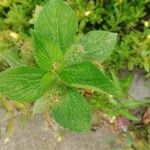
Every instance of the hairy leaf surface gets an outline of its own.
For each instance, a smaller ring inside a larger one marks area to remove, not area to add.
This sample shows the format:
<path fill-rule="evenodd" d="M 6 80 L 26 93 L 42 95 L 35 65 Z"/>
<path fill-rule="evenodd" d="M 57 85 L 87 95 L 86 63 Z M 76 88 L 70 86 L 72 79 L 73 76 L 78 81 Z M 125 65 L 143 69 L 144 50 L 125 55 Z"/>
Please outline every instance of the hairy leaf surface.
<path fill-rule="evenodd" d="M 50 74 L 46 74 L 46 72 L 40 69 L 36 68 L 23 66 L 24 67 L 19 67 L 8 69 L 0 74 L 0 92 L 1 92 L 9 98 L 13 100 L 20 101 L 33 101 L 37 99 L 43 95 L 47 90 L 54 77 Z"/>
<path fill-rule="evenodd" d="M 83 48 L 85 52 L 85 56 L 91 58 L 95 60 L 96 59 L 102 62 L 108 58 L 112 52 L 117 41 L 117 34 L 115 33 L 110 32 L 106 31 L 92 31 L 88 33 L 82 37 L 80 42 L 82 47 Z"/>
<path fill-rule="evenodd" d="M 47 71 L 50 71 L 54 69 L 55 65 L 59 63 L 60 64 L 63 59 L 63 55 L 61 50 L 57 44 L 55 43 L 49 38 L 41 34 L 35 32 L 34 34 L 35 50 L 35 59 L 38 66 Z"/>
<path fill-rule="evenodd" d="M 80 132 L 85 131 L 89 131 L 91 128 L 91 114 L 90 109 L 87 102 L 86 101 L 83 96 L 82 96 L 77 92 L 75 90 L 69 89 L 62 100 L 54 105 L 52 109 L 52 114 L 54 118 L 59 124 L 65 128 L 67 128 L 71 130 Z"/>
<path fill-rule="evenodd" d="M 49 101 L 51 100 L 45 97 L 42 97 L 40 98 L 34 102 L 33 111 L 33 115 L 39 114 L 44 112 L 45 110 L 49 105 Z"/>
<path fill-rule="evenodd" d="M 72 10 L 64 1 L 60 0 L 50 0 L 40 13 L 35 24 L 35 31 L 40 33 L 44 35 L 46 35 L 59 45 L 61 49 L 65 51 L 72 43 L 74 39 L 75 34 L 77 31 L 77 18 Z"/>
<path fill-rule="evenodd" d="M 111 79 L 107 76 L 101 71 L 93 64 L 89 62 L 81 62 L 83 63 L 76 64 L 70 67 L 65 69 L 59 74 L 59 78 L 63 81 L 68 85 L 73 86 L 78 88 L 89 89 L 94 91 L 105 92 L 106 92 L 113 95 L 113 94 L 115 95 L 119 94 L 120 90 L 119 92 L 118 90 Z"/>

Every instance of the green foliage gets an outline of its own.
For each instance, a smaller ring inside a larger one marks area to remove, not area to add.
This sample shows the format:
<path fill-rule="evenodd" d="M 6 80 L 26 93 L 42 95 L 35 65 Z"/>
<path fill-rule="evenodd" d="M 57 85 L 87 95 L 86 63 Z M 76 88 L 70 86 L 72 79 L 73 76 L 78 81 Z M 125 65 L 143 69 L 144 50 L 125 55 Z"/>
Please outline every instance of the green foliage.
<path fill-rule="evenodd" d="M 50 100 L 44 96 L 42 97 L 41 97 L 37 100 L 35 102 L 33 108 L 33 116 L 37 114 L 42 113 L 45 111 L 45 108 L 49 107 Z"/>
<path fill-rule="evenodd" d="M 32 14 L 32 11 L 37 4 L 41 4 L 45 3 L 46 0 L 44 2 L 41 0 L 34 0 L 36 1 L 28 0 L 2 0 L 0 3 L 0 8 L 3 10 L 0 13 L 0 17 L 3 19 L 1 23 L 1 27 L 0 28 L 5 26 L 5 28 L 10 28 L 15 32 L 28 32 L 29 27 L 30 29 L 30 24 L 28 23 Z"/>
<path fill-rule="evenodd" d="M 79 29 L 82 33 L 82 31 L 87 32 L 90 28 L 94 29 L 95 28 L 108 30 L 122 32 L 127 32 L 131 29 L 136 26 L 140 19 L 146 15 L 145 6 L 149 1 L 150 0 L 140 0 L 136 1 L 132 0 L 109 0 L 105 1 L 103 0 L 99 1 L 89 0 L 67 0 L 74 9 L 75 9 L 79 19 Z"/>
<path fill-rule="evenodd" d="M 109 31 L 117 32 L 119 41 L 117 46 L 113 52 L 110 59 L 106 61 L 107 67 L 113 68 L 116 71 L 126 68 L 130 70 L 134 69 L 136 67 L 144 68 L 147 73 L 150 74 L 149 63 L 149 52 L 150 48 L 149 43 L 149 29 L 150 25 L 149 16 L 149 0 L 140 0 L 136 1 L 132 0 L 109 0 L 105 1 L 103 0 L 99 1 L 89 0 L 66 0 L 75 11 L 77 15 L 79 22 L 79 33 L 86 33 L 89 31 L 97 29 Z M 1 36 L 0 40 L 0 50 L 5 49 L 9 50 L 14 48 L 20 51 L 20 55 L 29 62 L 26 63 L 30 64 L 33 63 L 31 48 L 31 43 L 27 41 L 29 37 L 30 39 L 31 30 L 35 21 L 38 17 L 39 12 L 42 10 L 43 6 L 47 0 L 34 0 L 36 1 L 28 0 L 2 0 L 0 3 L 0 27 L 3 31 L 3 33 L 0 32 Z M 15 39 L 9 37 L 9 32 L 13 32 L 19 36 L 18 42 L 14 41 Z M 62 24 L 64 17 L 59 17 L 58 21 Z M 27 47 L 25 51 L 22 45 L 24 45 Z M 5 67 L 5 63 L 1 64 Z M 1 61 L 4 62 L 4 60 Z"/>
<path fill-rule="evenodd" d="M 149 100 L 145 99 L 146 100 L 139 100 L 127 101 L 123 101 L 121 105 L 125 108 L 130 109 L 134 109 L 143 105 L 145 105 L 149 104 Z"/>
<path fill-rule="evenodd" d="M 63 55 L 61 50 L 58 45 L 49 38 L 45 36 L 35 32 L 34 36 L 35 44 L 35 58 L 36 62 L 40 68 L 41 67 L 43 69 L 48 71 L 52 70 L 56 71 L 54 70 L 58 70 L 60 69 L 55 67 L 58 67 L 55 65 L 60 65 L 60 63 L 63 59 Z M 59 64 L 56 64 L 57 63 Z"/>
<path fill-rule="evenodd" d="M 111 94 L 117 96 L 121 96 L 119 89 L 117 89 L 112 80 L 101 71 L 93 64 L 89 62 L 83 62 L 71 66 L 71 67 L 65 69 L 59 74 L 59 78 L 67 84 L 67 85 L 72 86 L 79 88 L 83 88 L 83 89 L 95 91 L 105 93 Z"/>
<path fill-rule="evenodd" d="M 46 72 L 37 68 L 28 67 L 22 66 L 23 67 L 18 67 L 12 68 L 2 72 L 0 75 L 0 91 L 6 95 L 10 98 L 17 101 L 32 101 L 37 99 L 43 95 L 48 88 L 49 85 L 53 78 L 54 78 L 53 75 L 49 74 L 48 73 L 49 78 L 44 78 L 47 76 Z"/>
<path fill-rule="evenodd" d="M 61 125 L 66 128 L 71 129 L 69 130 L 80 131 L 89 131 L 91 128 L 91 115 L 89 106 L 84 97 L 82 96 L 74 90 L 70 89 L 67 89 L 67 93 L 65 93 L 62 99 L 58 102 L 56 102 L 56 103 L 52 109 L 52 114 L 55 120 Z"/>
<path fill-rule="evenodd" d="M 110 31 L 117 32 L 119 36 L 118 37 L 119 41 L 117 46 L 113 52 L 110 59 L 106 63 L 108 67 L 112 68 L 116 71 L 126 68 L 130 70 L 134 69 L 136 67 L 144 68 L 146 72 L 149 73 L 150 60 L 149 53 L 150 49 L 149 40 L 150 31 L 149 30 L 150 26 L 149 17 L 150 19 L 149 12 L 149 0 L 137 0 L 139 1 L 131 0 L 105 0 L 98 1 L 90 0 L 67 0 L 70 4 L 76 11 L 79 21 L 79 33 L 85 33 L 92 30 L 98 29 Z"/>
<path fill-rule="evenodd" d="M 10 51 L 6 51 L 3 55 L 4 58 L 8 63 L 11 67 L 21 66 L 23 63 L 21 59 L 19 57 L 17 51 L 13 50 L 8 50 Z"/>
<path fill-rule="evenodd" d="M 94 60 L 96 59 L 100 61 L 101 62 L 108 58 L 112 52 L 114 48 L 117 41 L 117 34 L 108 32 L 106 31 L 92 31 L 90 32 L 81 38 L 80 44 L 81 42 L 81 47 L 83 48 L 85 53 L 85 57 L 90 58 Z"/>
<path fill-rule="evenodd" d="M 2 56 L 4 55 L 5 56 L 5 51 L 9 53 L 8 51 L 17 51 L 17 52 L 19 56 L 24 62 L 26 64 L 34 64 L 33 60 L 32 51 L 31 33 L 31 29 L 34 27 L 29 22 L 32 16 L 32 14 L 36 5 L 43 5 L 47 0 L 21 0 L 1 0 L 0 3 L 0 36 L 0 54 L 1 70 L 4 70 L 9 64 L 9 62 L 5 61 L 9 58 L 1 58 L 1 54 Z"/>
<path fill-rule="evenodd" d="M 150 100 L 144 99 L 146 100 L 136 100 L 132 99 L 118 100 L 111 97 L 107 97 L 100 95 L 96 95 L 98 96 L 93 96 L 90 100 L 90 102 L 89 102 L 91 106 L 94 110 L 101 110 L 105 112 L 110 116 L 112 117 L 113 116 L 122 116 L 130 120 L 138 122 L 140 121 L 140 118 L 137 117 L 132 114 L 133 113 L 129 111 L 131 110 L 135 110 L 133 109 L 140 107 L 145 106 L 145 107 L 149 105 L 150 101 Z"/>
<path fill-rule="evenodd" d="M 132 35 L 128 34 L 132 28 L 136 28 L 139 19 L 145 15 L 144 6 L 148 1 L 139 1 L 136 3 L 126 1 L 92 1 L 94 0 L 86 1 L 74 0 L 70 1 L 70 5 L 76 10 L 79 21 L 79 30 L 77 27 L 78 24 L 77 17 L 68 4 L 61 0 L 50 0 L 44 8 L 37 8 L 32 20 L 30 19 L 31 12 L 37 3 L 43 5 L 43 1 L 30 1 L 32 0 L 18 1 L 14 0 L 8 1 L 1 1 L 0 14 L 0 22 L 0 28 L 4 29 L 2 32 L 0 47 L 2 53 L 2 57 L 7 61 L 11 68 L 7 69 L 0 74 L 0 92 L 7 96 L 11 100 L 19 102 L 31 102 L 36 101 L 34 104 L 33 115 L 42 112 L 51 102 L 52 108 L 50 113 L 59 124 L 65 128 L 75 131 L 89 131 L 91 127 L 91 111 L 85 99 L 80 91 L 84 90 L 88 90 L 97 96 L 95 105 L 93 99 L 92 105 L 96 106 L 100 98 L 99 108 L 113 115 L 121 115 L 126 117 L 131 120 L 137 121 L 139 119 L 131 114 L 129 110 L 139 106 L 148 104 L 144 101 L 143 103 L 135 102 L 127 102 L 121 101 L 125 96 L 121 86 L 113 73 L 112 76 L 112 80 L 104 71 L 101 63 L 107 59 L 111 54 L 115 46 L 117 39 L 117 34 L 112 32 L 95 30 L 83 35 L 82 36 L 81 32 L 85 33 L 92 29 L 101 29 L 118 32 L 119 34 L 119 39 L 123 39 L 123 43 L 119 42 L 119 47 L 108 61 L 115 70 L 121 69 L 122 64 L 126 60 L 125 55 L 130 56 L 137 54 L 137 48 L 135 45 L 135 53 L 130 53 L 128 52 L 130 48 L 122 54 L 121 49 L 127 48 L 128 44 L 132 48 L 136 42 L 137 47 L 142 35 L 140 31 L 138 37 L 137 34 L 131 43 L 130 42 Z M 149 44 L 147 47 L 149 37 L 149 33 L 141 39 L 145 41 L 144 46 L 141 46 L 141 53 L 135 58 L 135 62 L 139 56 L 142 56 L 141 62 L 144 60 L 144 66 L 143 63 L 138 63 L 148 71 L 149 71 Z M 32 24 L 35 24 L 33 34 L 35 51 L 32 51 L 33 47 L 29 37 L 31 33 Z M 47 92 L 49 92 L 50 97 L 44 101 L 43 96 Z M 119 60 L 118 66 L 113 66 L 116 60 Z M 145 44 L 147 49 L 143 51 L 143 47 L 145 48 Z M 29 64 L 35 67 L 28 67 Z M 77 32 L 80 37 L 76 37 Z M 150 30 L 146 29 L 146 33 Z M 10 51 L 7 54 L 6 50 Z M 4 9 L 7 8 L 8 12 Z M 113 9 L 113 13 L 110 11 Z"/>
<path fill-rule="evenodd" d="M 61 0 L 53 0 L 49 1 L 45 8 L 41 11 L 37 20 L 35 24 L 35 29 L 34 27 L 35 32 L 39 32 L 41 34 L 46 35 L 52 40 L 57 43 L 60 48 L 64 51 L 71 45 L 74 40 L 75 34 L 77 31 L 77 18 L 71 8 L 69 7 L 64 3 L 60 3 Z"/>
<path fill-rule="evenodd" d="M 118 79 L 113 71 L 111 71 L 111 73 L 112 79 L 117 89 L 120 90 L 121 93 L 124 94 L 124 97 L 120 98 L 116 98 L 111 96 L 104 95 L 103 93 L 94 95 L 89 99 L 89 102 L 91 106 L 92 109 L 93 107 L 93 110 L 101 110 L 105 112 L 110 116 L 112 117 L 115 116 L 122 116 L 130 120 L 138 122 L 140 121 L 140 118 L 136 117 L 130 110 L 133 110 L 139 107 L 148 107 L 150 103 L 150 99 L 136 100 L 128 95 L 128 90 L 132 81 L 132 75 L 130 74 L 128 74 L 119 79 Z"/>
<path fill-rule="evenodd" d="M 146 72 L 149 72 L 150 70 L 150 41 L 149 34 L 150 36 L 150 31 L 149 29 L 145 29 L 144 32 L 138 32 L 140 31 L 133 32 L 123 37 L 121 42 L 119 43 L 118 44 L 115 50 L 115 53 L 113 53 L 111 58 L 107 63 L 111 65 L 114 69 L 129 68 L 127 69 L 132 70 L 136 67 L 144 68 Z"/>
<path fill-rule="evenodd" d="M 16 101 L 31 102 L 39 99 L 35 105 L 34 109 L 34 113 L 36 113 L 36 110 L 40 109 L 38 102 L 42 103 L 41 102 L 40 98 L 47 91 L 53 87 L 53 83 L 59 82 L 60 79 L 62 83 L 66 83 L 69 88 L 63 89 L 63 93 L 67 93 L 63 96 L 59 97 L 51 95 L 50 99 L 53 104 L 52 110 L 52 114 L 55 120 L 62 126 L 71 130 L 78 131 L 86 131 L 90 130 L 91 126 L 91 116 L 90 109 L 88 105 L 83 96 L 78 93 L 77 89 L 82 88 L 83 89 L 89 89 L 100 93 L 104 91 L 107 95 L 111 94 L 118 97 L 118 92 L 115 88 L 115 85 L 107 75 L 99 69 L 98 69 L 94 63 L 86 61 L 69 67 L 70 68 L 59 67 L 63 66 L 64 60 L 64 52 L 67 51 L 70 46 L 74 41 L 75 34 L 77 31 L 77 20 L 73 12 L 69 6 L 64 2 L 60 0 L 54 0 L 48 2 L 46 6 L 40 12 L 39 16 L 36 20 L 34 32 L 33 31 L 35 50 L 35 60 L 38 66 L 34 67 L 22 66 L 8 69 L 0 74 L 0 91 L 6 95 L 12 100 Z M 107 33 L 102 31 L 96 31 L 91 34 L 87 34 L 85 38 L 93 40 L 98 38 L 97 36 L 102 37 L 98 41 L 105 51 L 101 50 L 101 58 L 103 54 L 105 58 L 109 56 L 115 44 L 116 40 L 112 41 L 109 46 L 109 52 L 106 51 L 108 45 L 102 45 L 103 41 L 110 39 L 106 35 L 111 35 L 111 33 Z M 83 37 L 82 45 L 87 47 L 85 47 L 85 51 L 89 52 L 91 47 L 93 47 L 93 42 L 85 43 L 85 39 Z M 62 18 L 62 14 L 66 19 L 59 22 Z M 114 39 L 116 39 L 116 35 L 114 33 Z M 66 9 L 59 9 L 63 7 Z M 76 89 L 72 89 L 74 86 Z M 60 87 L 59 83 L 57 86 Z M 97 57 L 95 53 L 95 57 Z M 64 88 L 66 85 L 64 84 Z"/>

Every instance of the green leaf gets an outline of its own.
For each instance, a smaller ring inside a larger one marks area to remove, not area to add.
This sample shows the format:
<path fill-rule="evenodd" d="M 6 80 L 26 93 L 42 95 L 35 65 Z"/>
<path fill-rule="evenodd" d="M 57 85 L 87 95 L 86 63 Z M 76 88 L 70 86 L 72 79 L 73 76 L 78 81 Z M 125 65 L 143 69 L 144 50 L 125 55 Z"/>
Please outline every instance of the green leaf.
<path fill-rule="evenodd" d="M 73 131 L 77 131 L 80 132 L 85 131 L 89 131 L 91 128 L 91 114 L 90 109 L 88 104 L 84 98 L 83 96 L 82 96 L 74 90 L 70 89 L 69 89 L 62 100 L 58 102 L 53 106 L 52 110 L 52 114 L 54 118 L 59 124 L 65 128 L 67 128 Z"/>
<path fill-rule="evenodd" d="M 117 77 L 114 71 L 110 71 L 111 75 L 111 77 L 116 87 L 120 92 L 122 95 L 123 96 L 127 95 L 126 94 L 121 85 L 120 79 Z"/>
<path fill-rule="evenodd" d="M 81 62 L 83 63 L 76 64 L 70 67 L 65 69 L 59 74 L 59 78 L 68 85 L 71 86 L 73 86 L 79 88 L 87 89 L 95 91 L 108 93 L 116 96 L 120 94 L 120 92 L 109 77 L 107 76 L 101 71 L 93 64 L 89 62 Z"/>
<path fill-rule="evenodd" d="M 140 121 L 140 119 L 139 118 L 135 116 L 127 110 L 123 109 L 119 109 L 119 114 L 128 119 L 134 121 Z"/>
<path fill-rule="evenodd" d="M 1 92 L 9 98 L 13 100 L 20 101 L 18 102 L 25 101 L 33 101 L 39 98 L 40 97 L 48 90 L 49 86 L 54 79 L 54 77 L 51 73 L 47 73 L 46 75 L 46 72 L 40 69 L 36 68 L 23 66 L 24 67 L 19 67 L 8 69 L 0 74 L 0 92 Z"/>
<path fill-rule="evenodd" d="M 82 37 L 80 42 L 85 52 L 85 56 L 87 57 L 95 60 L 96 59 L 102 62 L 108 58 L 112 52 L 114 48 L 117 41 L 117 35 L 116 33 L 112 33 L 107 31 L 92 31 L 88 33 Z"/>
<path fill-rule="evenodd" d="M 138 107 L 145 106 L 149 104 L 150 104 L 150 100 L 146 99 L 144 100 L 128 100 L 121 103 L 122 107 L 129 109 L 134 109 Z"/>
<path fill-rule="evenodd" d="M 84 61 L 85 58 L 84 57 L 85 55 L 83 54 L 85 54 L 83 50 L 82 52 L 82 47 L 77 43 L 75 43 L 71 45 L 69 49 L 65 52 L 64 59 L 64 65 L 65 67 L 69 67 L 70 66 Z"/>
<path fill-rule="evenodd" d="M 122 88 L 124 92 L 124 93 L 128 95 L 128 92 L 133 80 L 133 74 L 129 74 L 125 75 L 121 80 L 120 78 L 120 83 Z"/>
<path fill-rule="evenodd" d="M 18 54 L 16 50 L 13 49 L 11 50 L 6 51 L 3 55 L 4 58 L 8 63 L 11 67 L 14 67 L 23 65 L 23 63 L 21 59 L 20 59 Z"/>
<path fill-rule="evenodd" d="M 75 34 L 77 31 L 77 18 L 72 10 L 64 1 L 60 0 L 50 0 L 40 13 L 35 24 L 35 31 L 47 36 L 57 43 L 60 48 L 64 51 L 71 45 L 74 39 Z"/>
<path fill-rule="evenodd" d="M 31 24 L 34 24 L 36 22 L 36 18 L 37 19 L 39 14 L 43 8 L 42 6 L 38 5 L 36 5 L 35 11 L 33 15 L 33 18 L 29 20 L 30 25 Z"/>
<path fill-rule="evenodd" d="M 39 99 L 35 101 L 33 108 L 33 115 L 34 115 L 44 112 L 44 110 L 48 107 L 50 100 L 49 99 L 45 97 L 43 97 L 39 98 Z"/>
<path fill-rule="evenodd" d="M 35 32 L 34 34 L 35 50 L 35 59 L 38 66 L 47 71 L 55 70 L 54 66 L 57 64 L 62 64 L 61 62 L 63 59 L 63 55 L 61 50 L 57 44 L 55 43 L 49 38 L 41 34 Z M 57 69 L 59 70 L 58 67 Z"/>

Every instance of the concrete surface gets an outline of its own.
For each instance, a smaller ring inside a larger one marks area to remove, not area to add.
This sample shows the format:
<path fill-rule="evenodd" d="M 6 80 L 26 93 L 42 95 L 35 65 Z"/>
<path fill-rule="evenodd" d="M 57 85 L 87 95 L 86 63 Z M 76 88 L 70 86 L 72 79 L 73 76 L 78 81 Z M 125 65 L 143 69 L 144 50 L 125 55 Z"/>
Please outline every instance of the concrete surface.
<path fill-rule="evenodd" d="M 38 116 L 35 118 L 26 125 L 24 129 L 19 128 L 18 125 L 15 129 L 14 135 L 12 136 L 11 140 L 6 143 L 4 142 L 4 138 L 3 136 L 0 140 L 0 150 L 109 150 L 109 142 L 114 136 L 114 135 L 104 128 L 100 128 L 100 129 L 94 132 L 88 133 L 76 133 L 70 132 L 59 128 L 59 132 L 48 128 L 47 127 L 44 122 L 43 123 L 44 118 Z M 63 135 L 62 140 L 58 134 L 60 131 Z"/>
<path fill-rule="evenodd" d="M 133 83 L 130 89 L 129 94 L 133 97 L 137 99 L 140 99 L 150 97 L 150 77 L 149 79 L 144 77 L 144 73 L 142 71 L 140 72 L 141 71 L 136 71 L 134 75 L 134 78 Z"/>
<path fill-rule="evenodd" d="M 50 130 L 45 124 L 43 120 L 44 120 L 42 116 L 36 116 L 38 117 L 34 118 L 29 122 L 28 123 L 24 129 L 22 129 L 17 125 L 16 125 L 14 134 L 11 139 L 11 140 L 6 143 L 4 143 L 4 138 L 3 133 L 5 129 L 2 125 L 1 127 L 0 134 L 0 150 L 110 150 L 109 142 L 110 140 L 115 138 L 116 135 L 115 135 L 108 130 L 108 129 L 104 127 L 100 128 L 94 132 L 88 133 L 75 133 L 71 132 L 61 129 L 56 129 Z M 147 84 L 149 80 L 145 80 L 142 74 L 138 73 L 139 74 L 135 74 L 135 77 L 133 85 L 131 86 L 130 93 L 134 97 L 139 99 L 150 96 L 150 89 L 144 85 Z M 3 118 L 4 113 L 1 109 L 0 112 L 0 118 Z M 59 134 L 63 134 L 63 138 L 61 140 L 61 136 L 58 136 L 58 132 Z"/>

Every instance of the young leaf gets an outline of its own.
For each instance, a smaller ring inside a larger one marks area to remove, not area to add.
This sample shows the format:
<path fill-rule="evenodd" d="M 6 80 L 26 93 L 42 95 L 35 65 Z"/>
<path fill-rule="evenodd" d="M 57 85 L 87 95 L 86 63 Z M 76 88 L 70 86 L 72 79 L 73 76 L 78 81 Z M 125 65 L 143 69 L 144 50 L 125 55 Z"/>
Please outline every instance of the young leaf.
<path fill-rule="evenodd" d="M 8 63 L 11 67 L 14 67 L 23 65 L 23 63 L 21 59 L 19 57 L 17 51 L 16 51 L 13 49 L 11 50 L 6 51 L 3 55 L 4 58 Z"/>
<path fill-rule="evenodd" d="M 82 37 L 80 42 L 85 52 L 87 57 L 90 58 L 94 59 L 94 60 L 96 59 L 102 62 L 108 58 L 112 52 L 117 41 L 117 34 L 115 33 L 110 32 L 106 31 L 92 31 L 88 33 Z"/>
<path fill-rule="evenodd" d="M 70 89 L 69 89 L 63 99 L 54 105 L 52 109 L 52 114 L 54 118 L 59 124 L 65 128 L 67 128 L 73 131 L 77 131 L 80 132 L 85 131 L 89 131 L 91 128 L 91 114 L 90 109 L 86 101 L 83 96 L 82 96 L 74 90 Z"/>
<path fill-rule="evenodd" d="M 63 59 L 63 55 L 61 50 L 57 44 L 55 43 L 49 38 L 41 34 L 35 32 L 34 34 L 35 50 L 35 59 L 38 66 L 47 71 L 50 71 L 55 69 L 54 66 L 56 64 L 61 64 L 61 62 Z"/>
<path fill-rule="evenodd" d="M 38 16 L 43 8 L 42 6 L 38 5 L 36 5 L 35 11 L 33 15 L 33 19 L 32 17 L 29 21 L 30 24 L 34 24 L 35 23 L 37 18 L 38 18 Z"/>
<path fill-rule="evenodd" d="M 18 101 L 33 101 L 39 98 L 40 97 L 48 90 L 49 86 L 53 80 L 54 79 L 53 75 L 49 73 L 47 75 L 46 72 L 37 68 L 35 68 L 23 66 L 24 67 L 17 67 L 12 69 L 12 68 L 5 71 L 0 74 L 0 92 L 1 92 L 5 95 L 7 95 L 10 99 Z"/>
<path fill-rule="evenodd" d="M 120 93 L 119 89 L 117 89 L 112 81 L 101 71 L 93 64 L 89 62 L 81 62 L 83 63 L 76 64 L 70 67 L 65 69 L 59 74 L 59 78 L 67 84 L 67 85 L 72 86 L 79 88 L 87 89 L 100 92 L 106 92 L 113 95 L 119 95 Z"/>
<path fill-rule="evenodd" d="M 121 94 L 125 96 L 126 93 L 124 92 L 119 79 L 116 75 L 114 71 L 110 71 L 111 75 L 111 77 L 117 89 L 119 89 L 120 93 L 123 93 Z"/>
<path fill-rule="evenodd" d="M 119 109 L 119 114 L 128 119 L 134 121 L 140 121 L 140 119 L 139 118 L 135 116 L 127 110 L 123 109 Z"/>
<path fill-rule="evenodd" d="M 134 109 L 141 106 L 145 106 L 149 104 L 150 104 L 150 100 L 146 99 L 144 100 L 131 100 L 125 101 L 121 103 L 122 107 L 129 109 Z"/>
<path fill-rule="evenodd" d="M 33 116 L 40 113 L 44 112 L 44 111 L 47 107 L 49 105 L 49 101 L 50 101 L 47 97 L 47 99 L 44 97 L 43 97 L 39 98 L 39 99 L 35 101 L 33 108 Z"/>
<path fill-rule="evenodd" d="M 77 43 L 75 43 L 71 45 L 69 49 L 65 52 L 64 59 L 64 66 L 67 67 L 71 66 L 78 63 L 82 62 L 87 58 L 83 58 L 85 57 L 84 53 L 85 54 L 83 50 L 82 52 L 82 47 L 79 47 L 81 46 Z"/>
<path fill-rule="evenodd" d="M 121 80 L 120 78 L 120 84 L 124 92 L 124 93 L 128 95 L 128 92 L 131 85 L 133 81 L 133 74 L 129 74 L 125 75 Z"/>
<path fill-rule="evenodd" d="M 71 9 L 66 3 L 61 0 L 49 0 L 49 2 L 47 4 L 40 13 L 35 24 L 35 31 L 40 33 L 41 34 L 46 35 L 53 40 L 53 41 L 57 43 L 60 48 L 64 51 L 71 45 L 74 39 L 75 34 L 77 31 L 77 18 L 74 13 Z"/>

